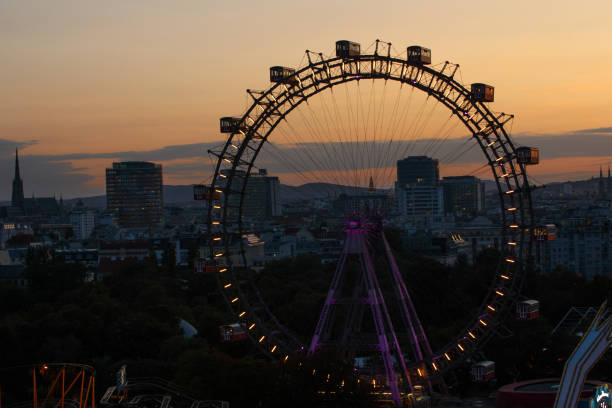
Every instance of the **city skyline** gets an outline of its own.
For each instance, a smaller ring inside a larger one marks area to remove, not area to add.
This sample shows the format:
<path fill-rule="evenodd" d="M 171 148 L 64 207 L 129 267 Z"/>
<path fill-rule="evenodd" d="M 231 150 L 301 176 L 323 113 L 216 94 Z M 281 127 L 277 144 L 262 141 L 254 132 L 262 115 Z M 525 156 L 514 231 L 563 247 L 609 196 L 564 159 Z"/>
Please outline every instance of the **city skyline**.
<path fill-rule="evenodd" d="M 178 3 L 110 2 L 93 6 L 61 0 L 47 5 L 30 2 L 7 1 L 0 5 L 3 56 L 10 62 L 3 73 L 6 97 L 0 103 L 0 156 L 6 170 L 0 178 L 0 201 L 9 199 L 12 180 L 12 152 L 19 147 L 26 196 L 61 194 L 65 197 L 96 195 L 104 190 L 104 168 L 115 160 L 148 160 L 163 163 L 167 184 L 186 184 L 204 181 L 209 174 L 205 151 L 225 141 L 218 131 L 218 117 L 241 113 L 246 105 L 245 88 L 267 88 L 267 68 L 272 65 L 299 66 L 306 48 L 331 54 L 336 39 L 360 40 L 365 50 L 375 38 L 392 41 L 398 53 L 406 46 L 419 43 L 431 47 L 435 64 L 447 59 L 462 65 L 462 82 L 486 81 L 496 87 L 495 109 L 515 114 L 512 137 L 517 142 L 542 148 L 542 162 L 529 172 L 543 181 L 586 179 L 611 162 L 612 110 L 608 102 L 612 81 L 607 73 L 612 64 L 610 44 L 599 39 L 611 37 L 612 31 L 605 17 L 612 6 L 603 1 L 577 9 L 569 2 L 556 3 L 554 8 L 522 1 L 504 9 L 496 5 L 467 2 L 460 6 L 435 4 L 410 7 L 399 2 L 392 5 L 394 12 L 355 5 L 349 8 L 326 4 L 327 15 L 315 14 L 317 4 L 279 7 L 266 3 L 259 5 L 276 24 L 262 25 L 250 18 L 253 5 L 246 3 L 238 8 L 187 1 Z M 443 176 L 460 175 L 474 168 L 470 161 L 442 171 Z M 309 20 L 328 24 L 324 30 L 309 32 Z M 244 39 L 257 28 L 260 40 L 256 45 Z M 432 17 L 413 19 L 407 28 L 401 16 L 416 15 Z M 226 29 L 233 25 L 242 27 L 234 31 Z M 461 37 L 447 34 L 462 31 Z M 294 19 L 298 12 L 306 18 Z"/>

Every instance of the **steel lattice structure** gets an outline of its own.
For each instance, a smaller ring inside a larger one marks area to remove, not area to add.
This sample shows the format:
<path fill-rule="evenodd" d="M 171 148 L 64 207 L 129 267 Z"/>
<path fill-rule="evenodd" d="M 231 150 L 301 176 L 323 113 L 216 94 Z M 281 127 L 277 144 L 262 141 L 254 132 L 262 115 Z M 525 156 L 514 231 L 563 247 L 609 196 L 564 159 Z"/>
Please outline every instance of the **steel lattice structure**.
<path fill-rule="evenodd" d="M 434 350 L 430 361 L 411 361 L 407 367 L 414 379 L 424 378 L 417 368 L 424 367 L 430 378 L 439 376 L 451 369 L 494 335 L 502 317 L 509 312 L 521 289 L 527 267 L 531 246 L 530 232 L 534 226 L 530 189 L 524 164 L 517 159 L 517 150 L 504 127 L 514 116 L 503 113 L 495 113 L 484 103 L 476 100 L 468 89 L 454 78 L 459 65 L 446 61 L 439 70 L 390 55 L 390 45 L 382 53 L 377 40 L 375 53 L 344 58 L 338 57 L 325 58 L 322 54 L 306 51 L 307 64 L 296 70 L 289 81 L 273 84 L 269 89 L 261 91 L 247 90 L 253 101 L 221 149 L 214 153 L 218 158 L 208 198 L 208 222 L 210 259 L 220 264 L 217 275 L 225 298 L 236 317 L 248 330 L 248 335 L 265 355 L 285 361 L 293 356 L 304 352 L 305 344 L 291 334 L 269 309 L 253 281 L 247 278 L 245 248 L 241 236 L 245 232 L 241 217 L 246 187 L 250 173 L 255 169 L 258 155 L 279 124 L 303 102 L 323 91 L 339 84 L 366 79 L 392 80 L 411 86 L 436 99 L 450 110 L 472 134 L 472 139 L 480 148 L 496 182 L 501 212 L 503 248 L 495 276 L 477 314 L 473 316 L 464 329 L 439 350 Z"/>

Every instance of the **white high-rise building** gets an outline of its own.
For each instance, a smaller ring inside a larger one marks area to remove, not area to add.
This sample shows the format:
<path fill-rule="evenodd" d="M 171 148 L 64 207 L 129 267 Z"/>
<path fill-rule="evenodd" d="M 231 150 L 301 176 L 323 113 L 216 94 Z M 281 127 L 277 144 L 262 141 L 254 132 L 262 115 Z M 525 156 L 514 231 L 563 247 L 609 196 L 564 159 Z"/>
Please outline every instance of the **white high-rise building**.
<path fill-rule="evenodd" d="M 95 219 L 94 212 L 90 210 L 86 209 L 81 201 L 79 201 L 70 215 L 70 221 L 73 227 L 74 234 L 76 239 L 81 240 L 89 238 L 95 227 Z"/>

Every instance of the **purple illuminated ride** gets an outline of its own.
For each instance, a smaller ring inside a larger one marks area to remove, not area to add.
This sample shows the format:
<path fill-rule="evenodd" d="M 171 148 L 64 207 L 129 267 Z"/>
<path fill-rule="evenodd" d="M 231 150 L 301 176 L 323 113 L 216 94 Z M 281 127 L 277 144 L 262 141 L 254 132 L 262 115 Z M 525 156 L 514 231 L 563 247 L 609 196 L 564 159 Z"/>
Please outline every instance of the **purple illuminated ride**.
<path fill-rule="evenodd" d="M 401 405 L 402 394 L 413 390 L 416 385 L 444 388 L 443 376 L 475 352 L 498 331 L 503 318 L 511 313 L 522 286 L 532 245 L 529 231 L 533 230 L 532 204 L 526 166 L 538 163 L 537 148 L 515 147 L 505 128 L 514 116 L 492 111 L 487 104 L 495 99 L 491 85 L 474 83 L 469 90 L 455 78 L 459 66 L 448 61 L 431 67 L 431 50 L 417 46 L 408 47 L 404 56 L 392 56 L 391 44 L 376 40 L 374 52 L 362 54 L 360 44 L 346 41 L 337 41 L 335 57 L 306 51 L 306 64 L 298 69 L 275 66 L 270 69 L 271 87 L 262 91 L 247 90 L 253 102 L 242 116 L 221 118 L 221 132 L 228 135 L 223 147 L 208 152 L 215 156 L 215 170 L 207 199 L 209 259 L 218 266 L 216 274 L 224 296 L 237 321 L 245 327 L 248 336 L 266 356 L 283 361 L 310 357 L 320 349 L 330 347 L 351 351 L 368 349 L 380 357 L 393 402 L 397 406 Z M 488 292 L 477 311 L 462 330 L 438 350 L 432 350 L 409 293 L 409 287 L 403 280 L 384 233 L 384 220 L 376 208 L 350 213 L 345 226 L 345 242 L 315 332 L 309 343 L 297 338 L 270 310 L 256 284 L 247 253 L 250 228 L 243 215 L 247 204 L 247 186 L 258 168 L 256 161 L 264 146 L 273 145 L 275 134 L 292 112 L 310 99 L 341 84 L 369 80 L 397 81 L 403 86 L 421 91 L 446 108 L 472 134 L 470 142 L 482 150 L 484 163 L 496 183 L 499 200 L 501 238 L 500 259 Z M 391 280 L 401 318 L 393 322 L 379 283 L 380 269 L 384 269 Z M 370 313 L 375 336 L 362 336 L 363 317 Z M 373 266 L 376 258 L 384 260 L 384 268 Z"/>

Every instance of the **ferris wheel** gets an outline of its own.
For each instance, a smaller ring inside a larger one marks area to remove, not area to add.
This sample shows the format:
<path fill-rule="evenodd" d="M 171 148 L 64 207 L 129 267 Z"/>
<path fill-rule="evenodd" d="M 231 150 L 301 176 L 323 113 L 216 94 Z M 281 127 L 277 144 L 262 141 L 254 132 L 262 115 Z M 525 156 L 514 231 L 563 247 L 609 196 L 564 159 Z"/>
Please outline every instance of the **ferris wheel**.
<path fill-rule="evenodd" d="M 489 105 L 494 99 L 494 87 L 475 82 L 468 88 L 461 83 L 459 65 L 448 62 L 432 65 L 431 50 L 414 45 L 396 53 L 392 44 L 376 40 L 368 50 L 362 51 L 360 44 L 348 41 L 336 41 L 335 55 L 327 57 L 307 50 L 299 69 L 277 66 L 270 67 L 270 88 L 261 91 L 247 90 L 251 103 L 243 115 L 220 118 L 220 131 L 227 136 L 224 146 L 213 152 L 216 164 L 207 200 L 209 256 L 224 296 L 236 319 L 263 354 L 285 362 L 317 351 L 329 319 L 325 309 L 340 303 L 329 294 L 313 339 L 300 339 L 276 317 L 253 279 L 249 278 L 248 241 L 253 223 L 244 215 L 250 205 L 247 196 L 249 182 L 268 171 L 279 176 L 284 184 L 307 184 L 324 196 L 329 186 L 345 186 L 358 194 L 375 189 L 389 193 L 395 186 L 395 162 L 411 155 L 438 157 L 441 165 L 477 174 L 487 172 L 494 181 L 499 202 L 500 254 L 497 269 L 478 310 L 461 330 L 442 347 L 432 350 L 410 298 L 410 282 L 403 282 L 382 232 L 382 219 L 360 219 L 344 228 L 362 228 L 369 235 L 374 229 L 385 245 L 396 285 L 412 335 L 411 346 L 399 344 L 383 300 L 378 310 L 381 326 L 376 331 L 386 339 L 379 346 L 396 352 L 395 362 L 388 358 L 386 369 L 389 382 L 398 370 L 411 386 L 430 382 L 457 366 L 494 335 L 499 324 L 517 300 L 528 265 L 534 221 L 526 166 L 539 162 L 536 148 L 514 146 L 507 129 L 514 115 L 493 112 Z M 479 165 L 463 166 L 461 158 L 474 156 L 479 151 Z M 370 249 L 358 250 L 366 270 Z M 405 358 L 402 348 L 414 350 L 410 358 Z M 397 384 L 391 386 L 395 402 L 398 397 Z M 376 290 L 378 283 L 373 281 L 363 287 Z M 354 245 L 367 247 L 365 238 Z M 342 268 L 338 265 L 333 285 Z"/>

